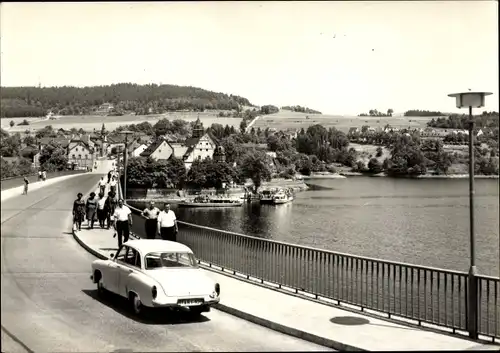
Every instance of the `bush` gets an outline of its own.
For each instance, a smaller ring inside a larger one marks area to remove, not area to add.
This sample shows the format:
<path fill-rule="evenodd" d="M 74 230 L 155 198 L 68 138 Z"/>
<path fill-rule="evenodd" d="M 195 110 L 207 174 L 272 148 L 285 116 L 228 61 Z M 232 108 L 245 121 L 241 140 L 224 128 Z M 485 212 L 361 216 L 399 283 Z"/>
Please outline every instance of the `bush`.
<path fill-rule="evenodd" d="M 382 172 L 383 171 L 383 167 L 381 163 L 375 158 L 371 158 L 368 164 L 368 169 L 370 173 L 377 174 Z"/>
<path fill-rule="evenodd" d="M 381 147 L 377 147 L 376 152 L 376 157 L 381 157 L 383 154 L 383 149 Z"/>

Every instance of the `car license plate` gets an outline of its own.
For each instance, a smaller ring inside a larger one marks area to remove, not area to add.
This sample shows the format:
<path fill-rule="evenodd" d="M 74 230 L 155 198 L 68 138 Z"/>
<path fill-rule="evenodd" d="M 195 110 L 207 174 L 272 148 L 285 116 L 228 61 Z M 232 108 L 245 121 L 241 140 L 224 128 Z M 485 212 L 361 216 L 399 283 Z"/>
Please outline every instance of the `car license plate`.
<path fill-rule="evenodd" d="M 184 306 L 192 306 L 201 305 L 205 302 L 203 301 L 205 300 L 196 298 L 197 299 L 182 299 L 178 300 L 178 304 Z"/>

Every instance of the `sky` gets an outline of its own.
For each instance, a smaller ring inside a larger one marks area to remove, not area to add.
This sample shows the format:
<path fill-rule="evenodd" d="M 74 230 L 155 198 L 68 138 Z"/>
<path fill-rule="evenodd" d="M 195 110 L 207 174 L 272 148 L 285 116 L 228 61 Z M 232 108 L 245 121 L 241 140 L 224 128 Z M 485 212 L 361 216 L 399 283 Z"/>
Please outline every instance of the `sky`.
<path fill-rule="evenodd" d="M 103 85 L 122 82 L 188 85 L 245 97 L 257 105 L 302 105 L 330 114 L 355 115 L 374 109 L 385 111 L 391 107 L 396 113 L 412 109 L 438 110 L 449 112 L 459 111 L 448 94 L 467 90 L 492 92 L 482 110 L 499 111 L 498 1 L 461 1 L 311 2 L 273 2 L 67 3 L 1 3 L 0 11 L 1 86 L 80 86 Z"/>

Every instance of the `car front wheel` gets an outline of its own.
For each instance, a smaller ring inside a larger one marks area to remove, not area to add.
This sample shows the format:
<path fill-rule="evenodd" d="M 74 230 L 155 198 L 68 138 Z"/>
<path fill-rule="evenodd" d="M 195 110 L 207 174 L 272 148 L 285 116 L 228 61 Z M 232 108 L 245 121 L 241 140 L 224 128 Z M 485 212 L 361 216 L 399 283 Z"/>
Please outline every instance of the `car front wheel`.
<path fill-rule="evenodd" d="M 142 314 L 143 310 L 143 306 L 142 303 L 137 295 L 131 292 L 129 298 L 131 307 L 134 314 L 138 315 Z"/>

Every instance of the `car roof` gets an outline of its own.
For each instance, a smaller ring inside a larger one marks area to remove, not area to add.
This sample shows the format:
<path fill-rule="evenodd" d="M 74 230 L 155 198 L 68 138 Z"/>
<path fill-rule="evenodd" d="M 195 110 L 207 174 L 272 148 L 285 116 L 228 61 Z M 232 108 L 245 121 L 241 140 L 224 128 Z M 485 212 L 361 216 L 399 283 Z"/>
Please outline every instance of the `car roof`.
<path fill-rule="evenodd" d="M 177 242 L 155 239 L 141 239 L 137 240 L 130 240 L 123 245 L 127 245 L 133 247 L 144 255 L 153 252 L 187 252 L 192 253 L 192 250 L 188 247 L 182 244 Z"/>

